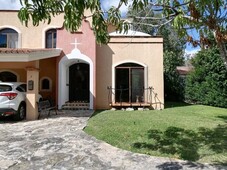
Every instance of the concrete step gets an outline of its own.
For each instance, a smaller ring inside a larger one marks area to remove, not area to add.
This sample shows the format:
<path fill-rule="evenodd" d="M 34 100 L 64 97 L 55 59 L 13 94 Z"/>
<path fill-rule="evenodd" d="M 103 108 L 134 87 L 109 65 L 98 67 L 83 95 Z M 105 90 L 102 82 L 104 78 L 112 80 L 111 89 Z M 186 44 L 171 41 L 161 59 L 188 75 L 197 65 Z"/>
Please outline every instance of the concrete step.
<path fill-rule="evenodd" d="M 90 106 L 89 103 L 81 102 L 66 102 L 65 105 L 62 106 L 62 109 L 65 110 L 89 110 L 90 107 L 88 106 Z"/>

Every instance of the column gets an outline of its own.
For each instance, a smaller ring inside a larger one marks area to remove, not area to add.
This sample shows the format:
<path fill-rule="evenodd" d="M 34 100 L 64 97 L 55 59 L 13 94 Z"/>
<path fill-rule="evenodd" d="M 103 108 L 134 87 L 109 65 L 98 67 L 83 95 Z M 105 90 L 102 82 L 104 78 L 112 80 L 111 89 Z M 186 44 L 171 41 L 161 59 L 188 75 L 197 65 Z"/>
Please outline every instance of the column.
<path fill-rule="evenodd" d="M 26 119 L 29 120 L 37 120 L 38 118 L 38 107 L 36 102 L 38 101 L 39 83 L 39 70 L 35 68 L 27 68 L 27 86 L 26 103 Z"/>

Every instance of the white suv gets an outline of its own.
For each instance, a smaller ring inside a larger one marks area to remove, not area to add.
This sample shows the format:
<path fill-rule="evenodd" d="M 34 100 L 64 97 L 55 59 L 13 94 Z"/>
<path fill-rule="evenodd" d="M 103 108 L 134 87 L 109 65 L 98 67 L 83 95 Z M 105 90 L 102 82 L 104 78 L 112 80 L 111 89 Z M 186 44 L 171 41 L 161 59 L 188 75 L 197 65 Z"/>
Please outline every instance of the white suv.
<path fill-rule="evenodd" d="M 23 120 L 26 116 L 26 83 L 18 82 L 0 82 L 0 116 L 9 116 L 13 115 L 15 120 Z M 39 94 L 39 100 L 41 100 L 41 96 Z"/>

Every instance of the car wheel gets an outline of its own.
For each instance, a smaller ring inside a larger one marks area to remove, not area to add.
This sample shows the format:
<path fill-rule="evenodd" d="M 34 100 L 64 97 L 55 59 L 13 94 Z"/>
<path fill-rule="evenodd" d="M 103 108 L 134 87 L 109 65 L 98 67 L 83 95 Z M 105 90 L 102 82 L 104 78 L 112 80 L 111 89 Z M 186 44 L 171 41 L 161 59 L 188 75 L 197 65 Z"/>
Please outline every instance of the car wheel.
<path fill-rule="evenodd" d="M 15 116 L 15 120 L 21 120 L 25 119 L 26 113 L 26 108 L 25 104 L 22 103 L 22 105 L 21 103 L 18 109 L 17 114 Z"/>

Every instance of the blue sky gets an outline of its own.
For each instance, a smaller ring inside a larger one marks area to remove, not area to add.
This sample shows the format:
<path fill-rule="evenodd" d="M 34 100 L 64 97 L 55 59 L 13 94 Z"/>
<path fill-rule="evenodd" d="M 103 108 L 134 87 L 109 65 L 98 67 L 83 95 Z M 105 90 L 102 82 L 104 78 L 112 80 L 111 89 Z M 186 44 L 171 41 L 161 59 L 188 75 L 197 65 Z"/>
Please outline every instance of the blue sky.
<path fill-rule="evenodd" d="M 20 4 L 20 0 L 0 0 L 0 10 L 4 9 L 9 10 L 9 9 L 13 10 L 17 10 L 20 9 L 21 5 Z M 101 0 L 102 4 L 102 8 L 105 10 L 107 10 L 112 6 L 117 6 L 119 1 L 120 0 L 113 0 L 109 1 L 105 0 Z M 123 5 L 120 9 L 121 9 L 122 13 L 126 13 L 127 11 L 127 6 Z"/>
<path fill-rule="evenodd" d="M 193 47 L 192 44 L 188 43 L 187 44 L 185 51 L 187 53 L 194 53 L 198 51 L 199 49 L 200 51 L 200 49 L 199 45 L 198 47 Z M 199 34 L 194 28 L 193 30 L 189 30 L 188 32 L 193 38 L 194 39 L 196 40 L 197 38 L 198 40 Z"/>
<path fill-rule="evenodd" d="M 20 2 L 20 0 L 0 0 L 0 7 L 1 11 L 3 9 L 10 10 L 8 9 L 15 10 L 16 10 L 20 8 L 21 7 Z"/>
<path fill-rule="evenodd" d="M 20 4 L 20 0 L 0 0 L 0 10 L 16 10 L 20 9 L 21 5 Z M 102 8 L 105 10 L 106 10 L 112 6 L 117 6 L 119 1 L 120 0 L 110 0 L 112 1 L 106 0 L 101 0 L 102 4 Z M 186 50 L 184 50 L 188 53 L 195 53 L 193 52 L 198 51 L 199 48 L 195 48 L 193 47 L 189 44 L 188 43 Z M 124 15 L 127 11 L 127 6 L 124 6 L 124 4 L 121 8 L 121 11 Z M 198 34 L 194 31 L 190 33 L 194 38 L 198 37 Z"/>
<path fill-rule="evenodd" d="M 20 8 L 21 7 L 20 2 L 20 0 L 0 0 L 0 10 L 4 9 L 9 10 L 9 9 L 14 10 L 16 10 Z M 119 1 L 120 0 L 113 0 L 109 1 L 105 0 L 101 0 L 103 9 L 106 10 L 111 6 L 117 6 L 117 5 Z M 121 11 L 125 13 L 127 11 L 127 7 L 123 5 L 121 8 Z"/>

